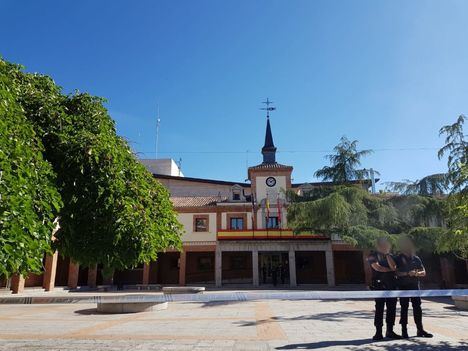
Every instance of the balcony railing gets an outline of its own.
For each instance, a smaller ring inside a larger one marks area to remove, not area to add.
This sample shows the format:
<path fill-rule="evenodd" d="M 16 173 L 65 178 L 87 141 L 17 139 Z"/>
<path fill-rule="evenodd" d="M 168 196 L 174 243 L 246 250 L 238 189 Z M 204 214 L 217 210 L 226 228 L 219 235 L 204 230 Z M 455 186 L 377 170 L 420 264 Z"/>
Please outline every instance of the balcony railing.
<path fill-rule="evenodd" d="M 219 230 L 217 233 L 217 239 L 220 240 L 289 240 L 312 240 L 316 239 L 323 240 L 329 240 L 329 237 L 319 234 L 308 232 L 295 233 L 290 229 L 256 229 L 254 230 Z"/>

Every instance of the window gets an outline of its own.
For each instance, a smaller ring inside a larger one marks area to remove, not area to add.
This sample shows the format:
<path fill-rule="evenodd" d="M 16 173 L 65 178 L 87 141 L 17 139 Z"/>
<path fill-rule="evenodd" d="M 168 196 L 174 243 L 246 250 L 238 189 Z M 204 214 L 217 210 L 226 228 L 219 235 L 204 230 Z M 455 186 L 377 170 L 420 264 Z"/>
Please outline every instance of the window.
<path fill-rule="evenodd" d="M 274 229 L 279 227 L 279 225 L 278 216 L 270 216 L 269 218 L 268 216 L 267 227 L 269 229 Z"/>
<path fill-rule="evenodd" d="M 231 187 L 231 197 L 232 201 L 240 201 L 242 200 L 242 196 L 243 190 L 240 186 L 236 184 Z"/>
<path fill-rule="evenodd" d="M 196 215 L 198 216 L 194 216 L 194 232 L 208 232 L 209 230 L 209 216 L 207 215 Z"/>
<path fill-rule="evenodd" d="M 244 219 L 239 217 L 231 217 L 230 220 L 230 229 L 233 230 L 242 230 L 244 227 Z"/>

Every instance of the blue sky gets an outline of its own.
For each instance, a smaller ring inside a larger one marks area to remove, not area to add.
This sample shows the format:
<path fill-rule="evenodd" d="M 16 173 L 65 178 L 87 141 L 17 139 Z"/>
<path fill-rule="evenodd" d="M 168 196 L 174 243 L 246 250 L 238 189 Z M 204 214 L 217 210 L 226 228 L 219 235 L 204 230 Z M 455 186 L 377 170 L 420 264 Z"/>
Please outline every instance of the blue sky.
<path fill-rule="evenodd" d="M 182 169 L 186 176 L 243 181 L 246 177 L 246 165 L 260 163 L 265 127 L 265 115 L 259 108 L 267 96 L 276 103 L 277 111 L 272 114 L 271 121 L 279 162 L 294 165 L 294 182 L 312 181 L 314 171 L 326 164 L 325 155 L 343 135 L 360 141 L 360 147 L 376 149 L 375 153 L 364 160 L 363 166 L 380 170 L 382 182 L 407 178 L 414 179 L 445 170 L 445 163 L 437 160 L 436 150 L 444 141 L 437 136 L 440 126 L 454 121 L 459 114 L 468 112 L 468 50 L 467 1 L 311 1 L 226 1 L 38 1 L 0 0 L 0 53 L 5 59 L 25 65 L 27 70 L 49 74 L 68 93 L 76 89 L 107 98 L 109 111 L 117 124 L 118 132 L 129 140 L 134 150 L 146 158 L 154 157 L 155 143 L 156 105 L 160 106 L 161 127 L 159 145 L 160 157 L 182 158 Z"/>

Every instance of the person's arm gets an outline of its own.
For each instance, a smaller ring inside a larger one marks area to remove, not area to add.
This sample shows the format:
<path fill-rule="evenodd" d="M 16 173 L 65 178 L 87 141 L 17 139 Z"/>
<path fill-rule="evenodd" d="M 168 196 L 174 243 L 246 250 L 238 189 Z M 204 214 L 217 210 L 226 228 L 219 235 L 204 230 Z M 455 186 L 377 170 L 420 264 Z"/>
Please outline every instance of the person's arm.
<path fill-rule="evenodd" d="M 375 262 L 371 264 L 371 266 L 375 271 L 382 272 L 391 272 L 395 270 L 381 265 L 377 262 Z"/>
<path fill-rule="evenodd" d="M 393 258 L 391 254 L 387 254 L 386 257 L 388 263 L 390 268 L 390 271 L 396 271 L 397 267 L 397 266 L 394 259 Z"/>
<path fill-rule="evenodd" d="M 418 268 L 413 271 L 414 272 L 412 276 L 417 277 L 424 277 L 426 276 L 426 272 L 425 268 L 422 263 L 422 262 L 419 257 L 417 257 L 418 263 Z"/>
<path fill-rule="evenodd" d="M 414 270 L 409 273 L 411 273 L 410 276 L 417 277 L 425 277 L 426 275 L 426 271 L 424 267 L 421 269 Z"/>

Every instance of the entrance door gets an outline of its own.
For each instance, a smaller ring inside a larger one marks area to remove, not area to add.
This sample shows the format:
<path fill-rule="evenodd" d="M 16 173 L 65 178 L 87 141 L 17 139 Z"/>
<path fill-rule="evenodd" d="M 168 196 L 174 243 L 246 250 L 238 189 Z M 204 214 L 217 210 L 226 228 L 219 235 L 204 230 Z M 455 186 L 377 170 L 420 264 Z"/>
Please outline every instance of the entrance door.
<path fill-rule="evenodd" d="M 297 284 L 326 284 L 327 282 L 326 260 L 324 251 L 296 251 L 296 264 Z"/>
<path fill-rule="evenodd" d="M 289 269 L 288 252 L 264 252 L 259 254 L 259 272 L 260 284 L 273 284 L 274 286 L 279 285 L 289 285 Z"/>

